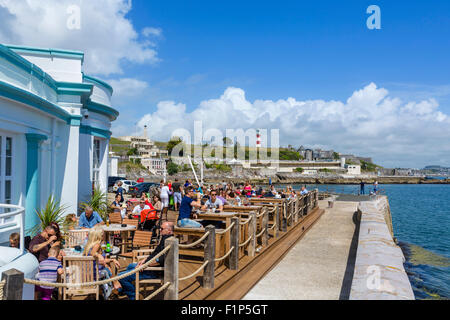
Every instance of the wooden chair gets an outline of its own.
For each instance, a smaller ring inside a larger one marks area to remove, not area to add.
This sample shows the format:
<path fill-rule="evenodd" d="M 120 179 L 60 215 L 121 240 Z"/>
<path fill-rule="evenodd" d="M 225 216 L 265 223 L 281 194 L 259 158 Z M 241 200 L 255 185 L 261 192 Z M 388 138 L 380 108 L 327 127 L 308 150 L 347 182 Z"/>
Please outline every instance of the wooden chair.
<path fill-rule="evenodd" d="M 131 225 L 136 227 L 137 230 L 137 228 L 139 223 L 139 219 L 131 219 L 125 218 L 122 220 L 122 224 Z M 133 235 L 135 231 L 128 231 L 127 238 L 128 241 L 132 241 L 133 237 Z"/>
<path fill-rule="evenodd" d="M 120 212 L 118 211 L 116 211 L 109 214 L 109 220 L 111 224 L 121 224 L 122 222 L 122 217 Z"/>
<path fill-rule="evenodd" d="M 83 243 L 88 236 L 90 230 L 86 229 L 81 229 L 79 230 L 69 230 L 67 240 L 66 247 L 74 247 Z"/>
<path fill-rule="evenodd" d="M 162 278 L 154 279 L 140 279 L 140 277 L 139 273 L 136 273 L 135 287 L 136 293 L 136 300 L 140 300 L 140 289 L 141 287 L 145 287 L 147 285 L 162 285 L 164 282 L 163 276 Z M 142 260 L 147 258 L 154 250 L 155 249 L 142 249 L 140 250 L 135 250 L 131 253 L 133 253 L 133 261 L 134 263 L 138 263 Z M 164 271 L 164 267 L 149 267 L 144 269 L 145 270 L 150 271 Z"/>
<path fill-rule="evenodd" d="M 131 245 L 131 250 L 139 249 L 143 247 L 149 248 L 151 243 L 152 233 L 152 232 L 147 231 L 135 230 L 132 242 L 119 243 L 120 247 L 122 245 L 127 245 L 125 246 Z M 122 253 L 117 256 L 119 256 L 128 258 L 132 258 L 133 256 L 133 252 L 125 252 L 127 253 Z"/>
<path fill-rule="evenodd" d="M 85 283 L 94 281 L 99 278 L 98 266 L 95 262 L 95 258 L 91 256 L 81 256 L 77 257 L 63 257 L 63 268 L 64 272 L 62 276 L 62 283 Z M 62 294 L 63 300 L 67 300 L 69 297 L 78 296 L 83 296 L 91 294 L 96 294 L 96 300 L 99 300 L 99 285 L 94 286 L 84 287 L 72 287 L 68 288 L 64 287 Z"/>

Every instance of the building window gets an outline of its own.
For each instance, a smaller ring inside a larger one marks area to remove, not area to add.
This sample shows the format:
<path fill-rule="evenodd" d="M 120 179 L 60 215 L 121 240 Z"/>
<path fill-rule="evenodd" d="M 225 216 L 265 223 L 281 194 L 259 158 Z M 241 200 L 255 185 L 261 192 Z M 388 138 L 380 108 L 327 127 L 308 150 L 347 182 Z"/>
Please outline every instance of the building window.
<path fill-rule="evenodd" d="M 100 158 L 100 140 L 94 138 L 93 149 L 93 162 L 92 169 L 93 167 L 92 185 L 93 191 L 97 185 L 98 186 L 99 186 L 100 166 L 101 163 Z"/>
<path fill-rule="evenodd" d="M 13 157 L 13 153 L 12 138 L 6 136 L 0 135 L 0 203 L 5 204 L 12 204 L 12 185 Z M 0 225 L 7 222 L 10 218 L 0 219 Z M 5 213 L 10 212 L 11 209 L 0 209 L 0 213 Z"/>

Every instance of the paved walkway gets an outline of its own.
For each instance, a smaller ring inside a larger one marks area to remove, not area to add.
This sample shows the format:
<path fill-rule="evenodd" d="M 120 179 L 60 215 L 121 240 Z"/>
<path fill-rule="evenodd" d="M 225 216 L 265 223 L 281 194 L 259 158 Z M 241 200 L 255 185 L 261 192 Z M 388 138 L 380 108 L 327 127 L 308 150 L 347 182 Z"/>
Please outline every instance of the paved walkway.
<path fill-rule="evenodd" d="M 279 264 L 272 269 L 244 298 L 244 300 L 297 300 L 320 299 L 328 300 L 347 299 L 350 289 L 354 263 L 355 243 L 352 247 L 352 242 L 355 232 L 355 225 L 352 218 L 357 208 L 358 202 L 352 202 L 336 201 L 332 209 L 327 209 L 320 219 L 288 253 Z M 319 201 L 319 207 L 324 209 L 327 205 L 327 201 Z M 350 266 L 347 268 L 348 261 Z"/>

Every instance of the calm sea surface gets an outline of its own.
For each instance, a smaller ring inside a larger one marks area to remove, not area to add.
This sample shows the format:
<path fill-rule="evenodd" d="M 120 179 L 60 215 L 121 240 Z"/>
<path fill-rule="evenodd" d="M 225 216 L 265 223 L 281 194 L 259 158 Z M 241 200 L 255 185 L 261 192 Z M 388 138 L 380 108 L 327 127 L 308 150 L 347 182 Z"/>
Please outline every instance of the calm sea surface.
<path fill-rule="evenodd" d="M 405 267 L 412 285 L 416 299 L 450 299 L 450 185 L 379 185 L 379 189 L 388 196 L 392 217 L 395 236 L 407 259 Z M 359 185 L 307 185 L 308 190 L 317 188 L 321 191 L 356 194 L 359 190 Z M 366 185 L 366 194 L 373 189 L 373 185 Z M 301 186 L 292 186 L 296 189 Z"/>

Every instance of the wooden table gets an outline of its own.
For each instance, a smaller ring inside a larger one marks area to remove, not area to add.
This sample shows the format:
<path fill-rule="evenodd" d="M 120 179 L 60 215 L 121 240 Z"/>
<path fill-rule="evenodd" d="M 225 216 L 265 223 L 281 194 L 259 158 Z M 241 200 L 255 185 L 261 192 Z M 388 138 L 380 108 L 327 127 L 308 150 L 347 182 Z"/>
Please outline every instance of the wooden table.
<path fill-rule="evenodd" d="M 208 212 L 202 211 L 204 212 L 197 213 L 197 215 L 199 219 L 225 222 L 225 228 L 229 227 L 231 223 L 231 218 L 235 217 L 239 217 L 239 213 L 237 212 Z M 224 242 L 225 242 L 223 248 L 218 247 L 217 244 L 218 246 L 217 240 L 216 250 L 219 250 L 220 254 L 224 254 L 227 253 L 230 248 L 230 232 L 226 232 L 228 233 L 225 233 Z"/>
<path fill-rule="evenodd" d="M 120 232 L 121 234 L 122 242 L 126 242 L 127 238 L 127 232 L 130 231 L 134 231 L 138 228 L 137 227 L 133 225 L 128 225 L 124 227 L 123 227 L 119 224 L 112 224 L 109 226 L 103 226 L 103 229 L 108 236 L 109 233 L 109 243 L 113 245 L 113 236 L 115 232 Z M 125 246 L 122 246 L 122 253 L 125 253 Z"/>

